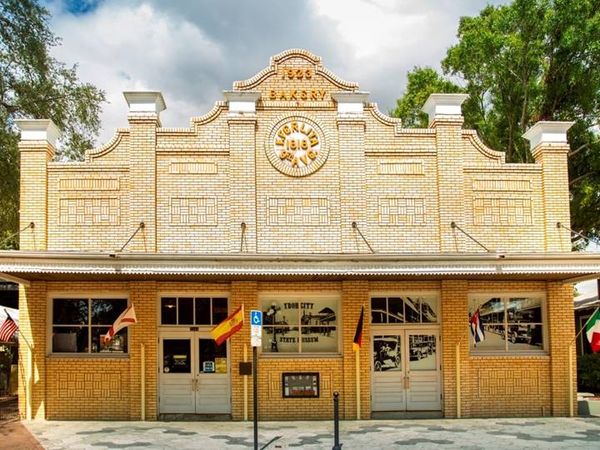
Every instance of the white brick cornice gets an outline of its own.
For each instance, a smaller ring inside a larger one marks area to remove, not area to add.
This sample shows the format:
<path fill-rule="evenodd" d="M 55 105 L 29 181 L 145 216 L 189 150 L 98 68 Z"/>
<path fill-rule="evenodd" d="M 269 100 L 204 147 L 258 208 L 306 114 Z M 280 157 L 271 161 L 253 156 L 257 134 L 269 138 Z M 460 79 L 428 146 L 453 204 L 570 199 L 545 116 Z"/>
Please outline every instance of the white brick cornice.
<path fill-rule="evenodd" d="M 129 114 L 142 114 L 153 113 L 158 115 L 161 112 L 167 108 L 163 97 L 161 91 L 127 91 L 123 93 L 129 107 Z"/>
<path fill-rule="evenodd" d="M 558 122 L 560 121 L 540 121 L 535 124 L 523 134 L 524 138 L 530 141 L 530 147 L 532 150 L 542 144 L 567 144 L 567 130 L 575 123 L 571 121 Z"/>
<path fill-rule="evenodd" d="M 56 148 L 56 141 L 60 138 L 61 132 L 51 119 L 18 119 L 14 121 L 21 133 L 21 141 L 46 141 Z"/>
<path fill-rule="evenodd" d="M 429 115 L 429 122 L 430 126 L 434 121 L 439 121 L 448 118 L 456 121 L 456 117 L 462 116 L 461 104 L 468 98 L 468 94 L 443 94 L 435 93 L 430 95 L 423 106 L 422 110 Z"/>
<path fill-rule="evenodd" d="M 332 92 L 331 97 L 336 101 L 338 114 L 341 116 L 354 115 L 361 115 L 364 111 L 364 106 L 368 103 L 369 97 L 369 93 L 360 91 L 348 92 L 350 91 L 343 91 L 339 92 Z"/>
<path fill-rule="evenodd" d="M 228 105 L 230 113 L 256 113 L 256 102 L 261 98 L 261 93 L 254 91 L 223 91 L 223 93 Z"/>

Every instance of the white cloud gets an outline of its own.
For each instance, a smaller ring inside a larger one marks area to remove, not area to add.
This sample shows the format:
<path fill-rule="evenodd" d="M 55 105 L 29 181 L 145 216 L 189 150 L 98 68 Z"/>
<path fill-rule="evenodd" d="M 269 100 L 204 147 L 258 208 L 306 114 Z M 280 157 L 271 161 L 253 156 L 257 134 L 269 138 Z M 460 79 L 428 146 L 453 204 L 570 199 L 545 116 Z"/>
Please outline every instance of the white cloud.
<path fill-rule="evenodd" d="M 270 56 L 291 47 L 303 47 L 322 57 L 325 65 L 346 80 L 359 82 L 361 89 L 371 91 L 371 101 L 377 101 L 383 111 L 389 110 L 402 93 L 407 71 L 416 65 L 438 66 L 448 47 L 454 42 L 459 16 L 477 14 L 487 2 L 483 0 L 300 0 L 282 2 L 278 0 L 257 0 L 253 1 L 215 0 L 188 1 L 184 0 L 105 0 L 93 11 L 80 15 L 69 15 L 58 0 L 53 5 L 53 31 L 63 38 L 63 44 L 56 49 L 56 57 L 68 63 L 78 63 L 80 79 L 94 84 L 105 91 L 109 101 L 102 116 L 103 128 L 100 143 L 110 139 L 116 127 L 126 126 L 127 109 L 121 91 L 139 89 L 162 90 L 168 109 L 160 115 L 164 126 L 189 126 L 189 117 L 203 114 L 212 108 L 215 101 L 222 99 L 222 90 L 230 89 L 234 80 L 249 78 L 268 64 Z"/>
<path fill-rule="evenodd" d="M 162 90 L 169 108 L 162 115 L 164 125 L 188 126 L 190 116 L 199 114 L 197 108 L 208 109 L 219 93 L 219 88 L 210 81 L 206 83 L 206 67 L 220 66 L 224 60 L 221 46 L 210 39 L 194 24 L 180 18 L 175 19 L 160 13 L 149 4 L 129 5 L 106 3 L 91 13 L 83 16 L 63 15 L 56 17 L 54 27 L 56 34 L 63 37 L 63 45 L 56 49 L 56 58 L 71 63 L 79 63 L 79 79 L 91 82 L 106 92 L 108 103 L 104 106 L 101 142 L 108 140 L 118 126 L 126 126 L 127 106 L 121 92 L 128 90 Z"/>
<path fill-rule="evenodd" d="M 370 1 L 362 0 L 324 1 L 312 0 L 313 5 L 318 14 L 329 18 L 335 25 L 338 36 L 354 49 L 354 57 L 359 59 L 385 55 L 403 48 L 409 48 L 415 45 L 427 27 L 427 17 L 424 11 L 414 12 L 405 12 L 397 9 L 397 3 L 390 1 Z"/>

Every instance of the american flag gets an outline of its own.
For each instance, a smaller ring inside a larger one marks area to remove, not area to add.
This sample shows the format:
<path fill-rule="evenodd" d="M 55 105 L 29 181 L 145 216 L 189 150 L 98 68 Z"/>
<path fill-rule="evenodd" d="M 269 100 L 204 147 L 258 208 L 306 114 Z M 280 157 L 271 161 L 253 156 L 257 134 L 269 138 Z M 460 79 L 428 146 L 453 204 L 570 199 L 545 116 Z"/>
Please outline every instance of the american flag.
<path fill-rule="evenodd" d="M 0 327 L 0 342 L 7 342 L 11 339 L 14 334 L 18 329 L 18 325 L 14 321 L 8 314 L 7 317 L 3 323 Z"/>

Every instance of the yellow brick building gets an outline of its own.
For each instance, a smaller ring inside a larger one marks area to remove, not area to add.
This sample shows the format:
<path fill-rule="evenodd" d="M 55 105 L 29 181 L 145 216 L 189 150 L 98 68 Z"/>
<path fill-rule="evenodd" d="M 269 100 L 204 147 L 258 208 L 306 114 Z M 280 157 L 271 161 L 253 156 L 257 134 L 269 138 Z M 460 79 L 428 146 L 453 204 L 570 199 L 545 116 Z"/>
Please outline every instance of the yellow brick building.
<path fill-rule="evenodd" d="M 129 128 L 119 129 L 110 143 L 87 152 L 85 162 L 65 163 L 53 160 L 59 130 L 48 120 L 21 120 L 21 251 L 0 253 L 0 277 L 20 282 L 20 410 L 22 418 L 155 420 L 180 414 L 245 419 L 252 417 L 251 377 L 241 374 L 240 363 L 252 359 L 249 310 L 261 310 L 263 317 L 258 369 L 260 419 L 331 419 L 333 391 L 340 391 L 341 418 L 400 417 L 424 413 L 446 417 L 572 415 L 575 367 L 568 350 L 574 337 L 572 282 L 599 276 L 600 258 L 570 250 L 566 131 L 571 123 L 539 122 L 527 132 L 535 164 L 507 164 L 503 153 L 486 147 L 472 130 L 462 129 L 461 94 L 433 94 L 423 106 L 431 121 L 427 129 L 409 129 L 379 111 L 356 84 L 342 80 L 324 67 L 320 58 L 304 50 L 289 50 L 273 57 L 268 67 L 250 79 L 238 81 L 206 115 L 192 118 L 189 128 L 161 128 L 159 113 L 167 107 L 160 92 L 127 92 Z M 209 330 L 242 304 L 246 315 L 242 330 L 220 347 L 211 340 Z M 120 331 L 107 346 L 100 338 L 129 304 L 135 307 L 137 323 Z M 362 307 L 365 312 L 361 351 L 353 353 L 352 344 Z M 475 343 L 470 327 L 478 316 L 485 339 Z"/>

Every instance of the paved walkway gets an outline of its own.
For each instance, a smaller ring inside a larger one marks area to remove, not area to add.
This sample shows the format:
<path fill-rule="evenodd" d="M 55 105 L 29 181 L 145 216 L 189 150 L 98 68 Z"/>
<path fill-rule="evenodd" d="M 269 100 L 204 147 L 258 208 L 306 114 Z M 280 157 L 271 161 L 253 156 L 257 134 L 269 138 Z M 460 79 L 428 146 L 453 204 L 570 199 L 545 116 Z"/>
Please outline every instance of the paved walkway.
<path fill-rule="evenodd" d="M 18 416 L 17 399 L 13 396 L 7 396 L 5 397 L 0 397 L 0 450 L 24 450 L 43 449 L 23 424 L 19 421 Z"/>
<path fill-rule="evenodd" d="M 341 421 L 340 440 L 344 450 L 359 449 L 401 448 L 411 447 L 429 449 L 434 447 L 445 449 L 520 449 L 524 448 L 563 449 L 600 449 L 600 418 L 534 418 L 530 419 L 397 420 Z M 253 430 L 251 422 L 87 422 L 36 421 L 24 423 L 45 449 L 51 450 L 66 449 L 203 449 L 245 449 L 253 447 Z M 331 449 L 333 445 L 333 435 L 332 422 L 259 422 L 259 448 L 272 449 Z"/>

